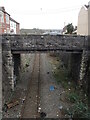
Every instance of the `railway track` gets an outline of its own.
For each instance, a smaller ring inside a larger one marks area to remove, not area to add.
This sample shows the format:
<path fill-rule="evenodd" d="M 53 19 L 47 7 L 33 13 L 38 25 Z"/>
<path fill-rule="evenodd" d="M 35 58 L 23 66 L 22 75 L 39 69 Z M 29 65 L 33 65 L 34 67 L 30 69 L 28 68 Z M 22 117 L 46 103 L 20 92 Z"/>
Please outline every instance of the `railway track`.
<path fill-rule="evenodd" d="M 39 112 L 40 108 L 40 54 L 38 53 L 39 54 L 35 54 L 35 56 L 33 64 L 32 75 L 30 80 L 28 84 L 26 96 L 26 98 L 22 108 L 21 114 L 21 118 L 40 118 L 40 110 Z"/>

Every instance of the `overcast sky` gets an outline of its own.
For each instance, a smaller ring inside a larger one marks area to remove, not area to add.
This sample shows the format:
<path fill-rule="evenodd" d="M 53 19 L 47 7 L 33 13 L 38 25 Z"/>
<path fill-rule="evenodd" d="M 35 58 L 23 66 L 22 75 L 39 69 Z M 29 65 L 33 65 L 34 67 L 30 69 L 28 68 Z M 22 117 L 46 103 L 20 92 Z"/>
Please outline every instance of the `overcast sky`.
<path fill-rule="evenodd" d="M 30 29 L 34 28 L 47 29 L 62 29 L 64 26 L 65 25 L 69 23 L 73 23 L 73 25 L 77 25 L 78 15 L 79 12 L 82 5 L 87 4 L 88 4 L 89 0 L 0 0 L 0 6 L 4 6 L 6 10 L 11 16 L 14 19 L 18 22 L 20 23 L 20 28 L 26 28 Z"/>

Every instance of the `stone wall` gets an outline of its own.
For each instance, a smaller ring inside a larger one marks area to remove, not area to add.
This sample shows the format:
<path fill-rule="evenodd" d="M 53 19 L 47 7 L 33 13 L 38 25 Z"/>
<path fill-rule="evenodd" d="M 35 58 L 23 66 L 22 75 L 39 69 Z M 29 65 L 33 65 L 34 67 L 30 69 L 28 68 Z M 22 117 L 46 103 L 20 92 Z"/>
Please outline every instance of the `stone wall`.
<path fill-rule="evenodd" d="M 78 84 L 79 75 L 80 69 L 81 65 L 80 67 L 82 57 L 82 53 L 71 53 L 67 52 L 69 53 L 65 52 L 60 52 L 57 54 L 58 53 L 54 53 L 58 55 L 56 56 L 60 56 L 59 57 L 62 62 L 62 63 L 67 70 L 68 72 L 68 77 L 72 80 L 77 84 Z"/>
<path fill-rule="evenodd" d="M 5 104 L 5 102 L 9 101 L 13 88 L 14 90 L 13 76 L 13 60 L 11 50 L 10 44 L 10 40 L 8 36 L 6 37 L 5 35 L 5 39 L 3 36 L 2 38 L 2 42 L 3 40 L 2 45 L 2 95 L 3 99 L 1 100 L 3 100 L 3 104 Z"/>
<path fill-rule="evenodd" d="M 0 36 L 0 120 L 2 117 L 2 36 Z"/>
<path fill-rule="evenodd" d="M 85 50 L 83 50 L 81 62 L 80 74 L 79 79 L 79 84 L 81 88 L 83 88 L 87 93 L 88 89 L 88 85 L 89 79 L 88 80 L 89 76 L 88 76 L 90 73 L 90 67 L 89 69 L 90 65 L 90 60 L 89 51 Z"/>
<path fill-rule="evenodd" d="M 87 72 L 87 78 L 86 76 L 87 83 L 88 95 L 89 107 L 90 105 L 90 53 L 88 56 L 88 62 L 87 69 L 88 67 Z"/>
<path fill-rule="evenodd" d="M 79 51 L 83 49 L 85 47 L 86 47 L 88 40 L 87 42 L 87 37 L 83 36 L 70 36 L 66 35 L 68 36 L 64 35 L 12 35 L 11 37 L 10 35 L 11 43 L 11 47 L 12 51 L 20 51 L 18 52 L 25 51 L 46 51 L 59 50 L 63 50 L 70 51 L 68 50 L 74 51 L 72 50 L 76 51 Z"/>
<path fill-rule="evenodd" d="M 89 54 L 87 50 L 83 50 L 83 52 L 81 53 L 63 53 L 63 51 L 61 55 L 60 53 L 60 58 L 63 62 L 65 66 L 68 70 L 70 74 L 70 76 L 72 79 L 73 80 L 74 80 L 76 84 L 82 86 L 80 87 L 84 87 L 83 88 L 86 92 L 88 88 L 88 80 L 89 76 L 88 76 L 90 73 L 89 69 L 90 69 L 89 67 L 90 65 L 89 66 L 90 60 L 90 59 L 88 55 Z"/>

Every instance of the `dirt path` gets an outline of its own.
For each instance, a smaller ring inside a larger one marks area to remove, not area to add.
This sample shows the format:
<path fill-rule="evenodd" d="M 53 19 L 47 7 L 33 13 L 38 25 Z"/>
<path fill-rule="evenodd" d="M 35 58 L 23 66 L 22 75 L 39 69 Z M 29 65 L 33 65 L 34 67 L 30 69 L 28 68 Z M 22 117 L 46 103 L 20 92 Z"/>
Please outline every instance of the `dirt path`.
<path fill-rule="evenodd" d="M 41 54 L 41 63 L 40 70 L 42 71 L 40 75 L 42 76 L 40 76 L 41 80 L 41 111 L 46 113 L 46 118 L 57 118 L 61 117 L 61 114 L 59 108 L 61 106 L 60 99 L 60 94 L 63 90 L 63 88 L 59 85 L 57 84 L 52 74 L 52 67 L 48 58 L 46 54 Z M 50 86 L 54 86 L 54 90 L 52 91 L 50 91 Z"/>

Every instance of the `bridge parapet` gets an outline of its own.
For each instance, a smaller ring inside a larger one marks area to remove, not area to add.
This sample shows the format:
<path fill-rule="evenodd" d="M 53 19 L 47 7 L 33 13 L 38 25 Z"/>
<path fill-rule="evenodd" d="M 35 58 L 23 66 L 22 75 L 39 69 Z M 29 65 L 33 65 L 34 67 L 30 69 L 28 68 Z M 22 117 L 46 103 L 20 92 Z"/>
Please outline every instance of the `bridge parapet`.
<path fill-rule="evenodd" d="M 8 35 L 5 36 L 4 34 L 3 38 L 5 42 L 5 39 L 9 39 L 10 40 L 11 50 L 12 51 L 46 51 L 59 50 L 74 51 L 81 51 L 85 48 L 87 47 L 87 37 L 85 36 L 73 36 L 69 35 L 71 36 L 67 35 L 10 35 L 6 36 Z"/>

